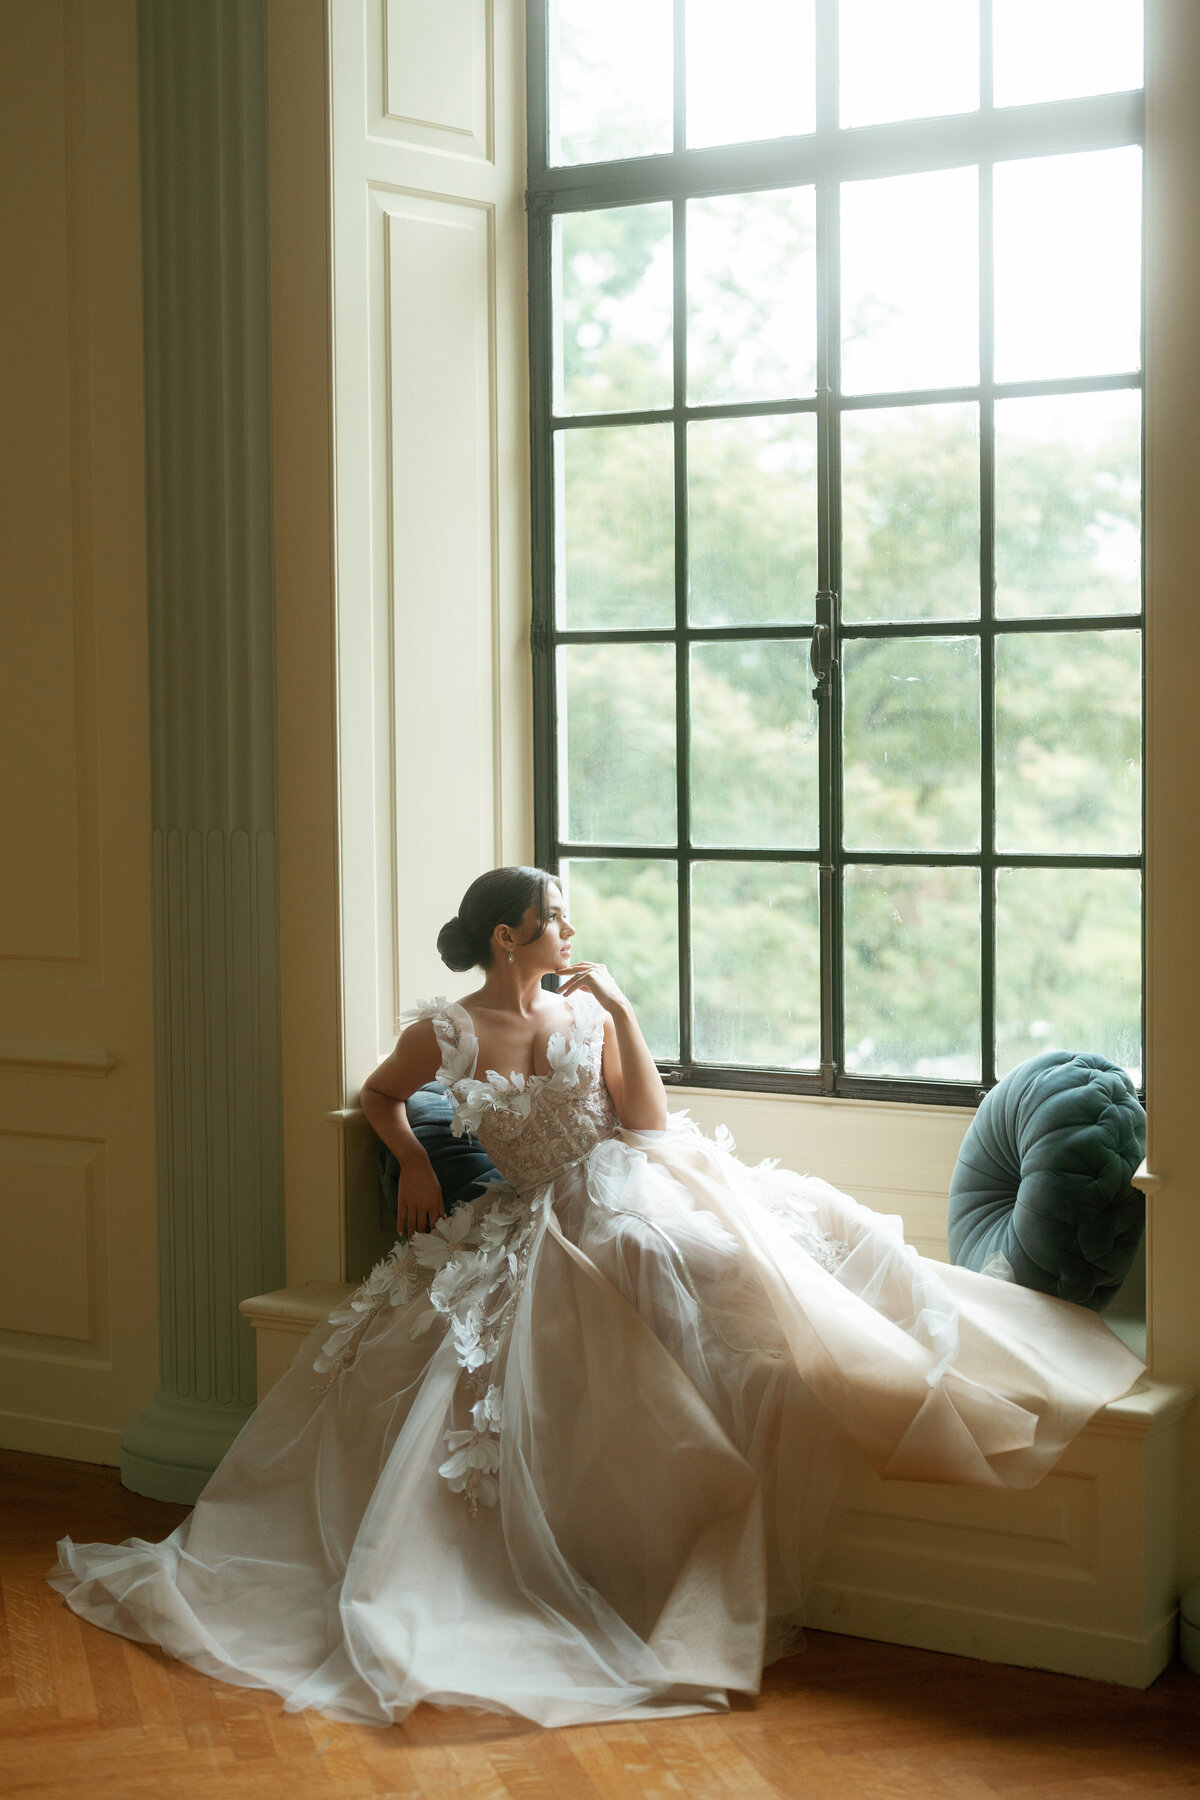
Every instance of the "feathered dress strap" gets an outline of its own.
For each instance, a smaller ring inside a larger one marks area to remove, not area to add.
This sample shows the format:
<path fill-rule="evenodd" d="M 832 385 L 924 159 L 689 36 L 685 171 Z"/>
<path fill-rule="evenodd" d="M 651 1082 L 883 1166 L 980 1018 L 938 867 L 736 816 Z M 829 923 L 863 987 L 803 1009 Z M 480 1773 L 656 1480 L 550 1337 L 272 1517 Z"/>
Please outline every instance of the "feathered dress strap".
<path fill-rule="evenodd" d="M 567 1038 L 590 1052 L 594 1060 L 602 1053 L 607 1016 L 606 1011 L 591 993 L 584 989 L 580 989 L 566 998 L 573 1015 L 573 1024 Z"/>
<path fill-rule="evenodd" d="M 442 1059 L 436 1078 L 449 1091 L 455 1084 L 472 1076 L 478 1059 L 478 1045 L 469 1013 L 460 1005 L 439 996 L 430 1001 L 421 1002 L 406 1016 L 414 1020 L 429 1019 L 433 1025 Z"/>

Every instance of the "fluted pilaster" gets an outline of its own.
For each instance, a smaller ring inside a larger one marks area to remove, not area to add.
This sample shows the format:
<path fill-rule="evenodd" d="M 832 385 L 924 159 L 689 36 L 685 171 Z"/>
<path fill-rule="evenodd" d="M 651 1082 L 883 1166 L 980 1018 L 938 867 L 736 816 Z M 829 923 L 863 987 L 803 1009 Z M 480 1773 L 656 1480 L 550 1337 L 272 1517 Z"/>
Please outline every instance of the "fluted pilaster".
<path fill-rule="evenodd" d="M 191 1500 L 254 1406 L 254 1336 L 237 1311 L 238 1300 L 283 1280 L 268 278 L 265 0 L 139 0 L 143 209 L 161 1374 L 157 1399 L 126 1429 L 121 1462 L 126 1485 L 163 1498 Z"/>

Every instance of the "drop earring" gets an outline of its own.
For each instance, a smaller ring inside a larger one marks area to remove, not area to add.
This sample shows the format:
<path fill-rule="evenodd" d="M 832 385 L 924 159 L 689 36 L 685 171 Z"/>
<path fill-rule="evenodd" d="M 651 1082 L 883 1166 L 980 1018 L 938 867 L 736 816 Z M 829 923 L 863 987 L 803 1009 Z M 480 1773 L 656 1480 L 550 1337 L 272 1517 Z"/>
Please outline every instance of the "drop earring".
<path fill-rule="evenodd" d="M 515 956 L 510 948 L 507 959 L 510 965 L 515 962 Z"/>

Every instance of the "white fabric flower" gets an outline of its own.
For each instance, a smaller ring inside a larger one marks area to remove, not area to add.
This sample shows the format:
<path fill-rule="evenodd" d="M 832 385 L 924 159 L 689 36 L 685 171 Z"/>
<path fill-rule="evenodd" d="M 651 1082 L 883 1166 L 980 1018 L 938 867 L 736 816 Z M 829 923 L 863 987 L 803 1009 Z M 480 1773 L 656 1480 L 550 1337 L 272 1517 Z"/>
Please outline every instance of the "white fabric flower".
<path fill-rule="evenodd" d="M 452 1317 L 451 1329 L 460 1366 L 468 1372 L 472 1372 L 487 1362 L 487 1355 L 482 1339 L 484 1324 L 482 1304 L 476 1301 L 463 1312 Z"/>
<path fill-rule="evenodd" d="M 472 1419 L 476 1431 L 480 1433 L 490 1432 L 498 1434 L 500 1430 L 502 1397 L 500 1389 L 494 1383 L 487 1390 L 483 1397 L 472 1406 Z"/>
<path fill-rule="evenodd" d="M 430 1291 L 431 1304 L 440 1312 L 447 1313 L 453 1311 L 459 1297 L 480 1286 L 489 1269 L 489 1260 L 483 1251 L 464 1250 L 451 1257 L 433 1279 Z"/>
<path fill-rule="evenodd" d="M 500 1445 L 495 1437 L 481 1435 L 473 1430 L 456 1430 L 446 1433 L 446 1442 L 452 1453 L 439 1467 L 439 1474 L 446 1479 L 451 1492 L 466 1493 L 474 1504 L 493 1506 L 499 1497 L 498 1473 L 500 1465 Z"/>
<path fill-rule="evenodd" d="M 433 1231 L 413 1234 L 410 1243 L 415 1259 L 425 1269 L 440 1270 L 469 1236 L 474 1224 L 474 1208 L 472 1204 L 457 1205 L 451 1213 L 437 1220 Z"/>
<path fill-rule="evenodd" d="M 414 1019 L 429 1018 L 433 1024 L 443 1059 L 436 1078 L 448 1089 L 470 1074 L 477 1052 L 477 1045 L 466 1010 L 438 995 L 433 1001 L 420 1002 L 411 1014 L 405 1015 Z"/>
<path fill-rule="evenodd" d="M 330 1375 L 332 1380 L 354 1361 L 362 1335 L 372 1316 L 385 1304 L 396 1306 L 408 1302 L 416 1290 L 418 1274 L 411 1246 L 398 1242 L 387 1255 L 376 1264 L 368 1276 L 345 1304 L 329 1313 L 327 1322 L 337 1328 L 325 1342 L 313 1365 L 315 1372 Z"/>

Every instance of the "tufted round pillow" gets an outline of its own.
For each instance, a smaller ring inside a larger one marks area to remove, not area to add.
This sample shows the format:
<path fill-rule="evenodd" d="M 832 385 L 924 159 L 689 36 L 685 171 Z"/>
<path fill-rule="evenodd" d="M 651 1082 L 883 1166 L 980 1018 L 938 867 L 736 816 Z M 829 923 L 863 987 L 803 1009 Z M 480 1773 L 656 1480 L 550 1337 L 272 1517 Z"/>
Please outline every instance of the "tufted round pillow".
<path fill-rule="evenodd" d="M 1005 1076 L 984 1099 L 964 1139 L 951 1184 L 947 1221 L 951 1261 L 979 1271 L 994 1257 L 1005 1258 L 1017 1283 L 1101 1311 L 1114 1296 L 1132 1264 L 1144 1227 L 1144 1199 L 1130 1181 L 1145 1152 L 1145 1115 L 1126 1072 L 1096 1054 L 1053 1051 L 1025 1062 Z"/>

